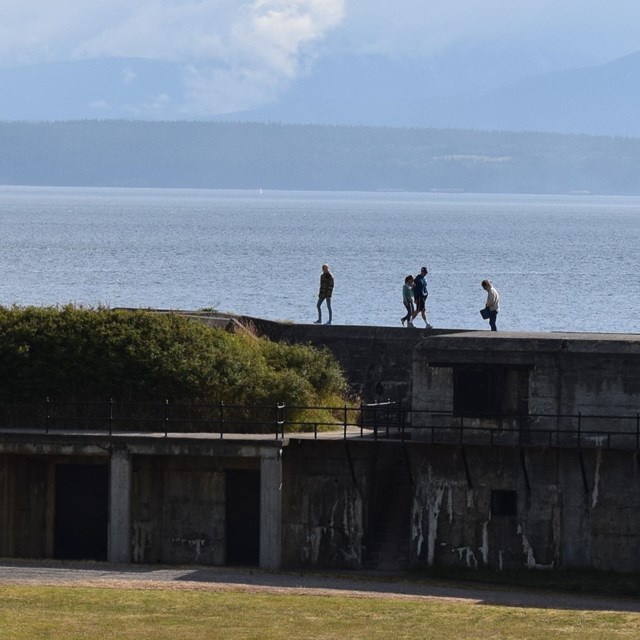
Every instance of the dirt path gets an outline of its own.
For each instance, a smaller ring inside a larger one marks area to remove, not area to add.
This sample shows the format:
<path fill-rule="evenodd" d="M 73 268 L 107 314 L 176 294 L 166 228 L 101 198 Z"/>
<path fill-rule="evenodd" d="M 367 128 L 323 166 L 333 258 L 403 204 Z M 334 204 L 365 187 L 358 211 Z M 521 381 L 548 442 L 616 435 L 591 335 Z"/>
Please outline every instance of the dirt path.
<path fill-rule="evenodd" d="M 488 587 L 473 585 L 443 585 L 435 582 L 415 581 L 399 574 L 386 574 L 359 572 L 350 577 L 317 573 L 267 572 L 256 569 L 233 569 L 226 567 L 167 567 L 97 563 L 75 563 L 69 562 L 0 560 L 0 585 L 27 584 L 70 586 L 87 586 L 111 588 L 222 590 L 284 594 L 329 595 L 344 597 L 435 599 L 463 601 L 472 604 L 564 609 L 640 612 L 640 599 L 578 595 L 532 590 Z"/>

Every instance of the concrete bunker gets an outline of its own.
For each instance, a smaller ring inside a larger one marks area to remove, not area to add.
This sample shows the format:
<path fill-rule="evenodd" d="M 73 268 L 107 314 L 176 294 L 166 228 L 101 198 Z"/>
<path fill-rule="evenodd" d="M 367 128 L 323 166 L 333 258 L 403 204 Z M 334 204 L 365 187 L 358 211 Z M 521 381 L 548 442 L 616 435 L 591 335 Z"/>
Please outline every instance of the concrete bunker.
<path fill-rule="evenodd" d="M 519 334 L 479 332 L 451 332 L 422 338 L 412 352 L 413 370 L 398 366 L 399 359 L 359 361 L 362 385 L 380 381 L 386 389 L 395 389 L 407 419 L 404 430 L 380 428 L 375 438 L 352 431 L 325 439 L 293 434 L 269 436 L 196 434 L 114 435 L 0 432 L 0 554 L 12 557 L 55 557 L 56 465 L 101 466 L 108 469 L 108 559 L 114 562 L 225 564 L 257 564 L 264 568 L 297 567 L 358 568 L 396 562 L 404 566 L 448 566 L 495 569 L 576 568 L 640 572 L 640 416 L 640 339 L 636 336 L 587 336 L 583 334 Z M 385 343 L 386 331 L 370 330 L 389 353 L 416 334 L 400 329 Z M 345 339 L 358 332 L 363 355 L 369 329 L 352 327 L 336 334 Z M 405 403 L 408 377 L 412 385 L 411 403 Z"/>
<path fill-rule="evenodd" d="M 280 441 L 251 442 L 244 438 L 235 441 L 212 438 L 164 438 L 125 436 L 114 439 L 108 435 L 15 433 L 8 437 L 6 433 L 0 439 L 0 557 L 101 560 L 144 563 L 238 565 L 274 568 L 280 566 L 281 491 Z"/>

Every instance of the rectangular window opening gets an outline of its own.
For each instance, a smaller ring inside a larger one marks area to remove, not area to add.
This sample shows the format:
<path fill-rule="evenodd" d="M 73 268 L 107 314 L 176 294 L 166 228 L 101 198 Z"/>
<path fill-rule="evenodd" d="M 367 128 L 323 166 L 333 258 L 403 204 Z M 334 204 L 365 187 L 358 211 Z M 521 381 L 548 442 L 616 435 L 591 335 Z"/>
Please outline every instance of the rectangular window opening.
<path fill-rule="evenodd" d="M 492 517 L 508 517 L 517 516 L 517 492 L 514 490 L 491 490 L 491 513 Z"/>
<path fill-rule="evenodd" d="M 498 418 L 504 415 L 526 415 L 528 411 L 528 400 L 529 370 L 495 366 L 463 366 L 454 368 L 453 383 L 453 402 L 454 412 L 458 415 L 467 415 L 477 417 Z"/>

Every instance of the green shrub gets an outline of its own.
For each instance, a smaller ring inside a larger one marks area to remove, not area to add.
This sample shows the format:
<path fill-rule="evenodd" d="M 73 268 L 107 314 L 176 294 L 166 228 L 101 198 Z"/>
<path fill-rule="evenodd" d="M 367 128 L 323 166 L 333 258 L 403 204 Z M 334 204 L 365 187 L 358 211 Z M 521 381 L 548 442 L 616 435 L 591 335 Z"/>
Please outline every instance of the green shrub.
<path fill-rule="evenodd" d="M 141 310 L 90 309 L 70 305 L 59 308 L 0 308 L 0 402 L 40 402 L 47 396 L 59 400 L 164 401 L 195 403 L 257 404 L 275 407 L 277 401 L 292 405 L 342 405 L 347 388 L 341 369 L 329 352 L 307 346 L 279 344 L 247 334 L 233 334 L 186 318 L 178 314 L 163 314 Z"/>

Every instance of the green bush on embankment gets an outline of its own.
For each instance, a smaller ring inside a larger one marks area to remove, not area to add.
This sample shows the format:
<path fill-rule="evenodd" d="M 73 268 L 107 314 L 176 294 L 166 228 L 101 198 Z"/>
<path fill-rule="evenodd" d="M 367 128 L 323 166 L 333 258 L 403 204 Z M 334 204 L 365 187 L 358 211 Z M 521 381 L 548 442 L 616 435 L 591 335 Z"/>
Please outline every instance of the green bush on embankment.
<path fill-rule="evenodd" d="M 246 404 L 273 406 L 278 402 L 301 406 L 342 406 L 346 391 L 346 383 L 339 365 L 329 352 L 307 346 L 276 343 L 247 334 L 234 334 L 210 327 L 177 314 L 162 314 L 141 310 L 90 309 L 69 305 L 61 308 L 16 307 L 0 309 L 0 402 L 41 402 L 47 397 L 60 401 L 101 400 L 163 402 Z"/>

